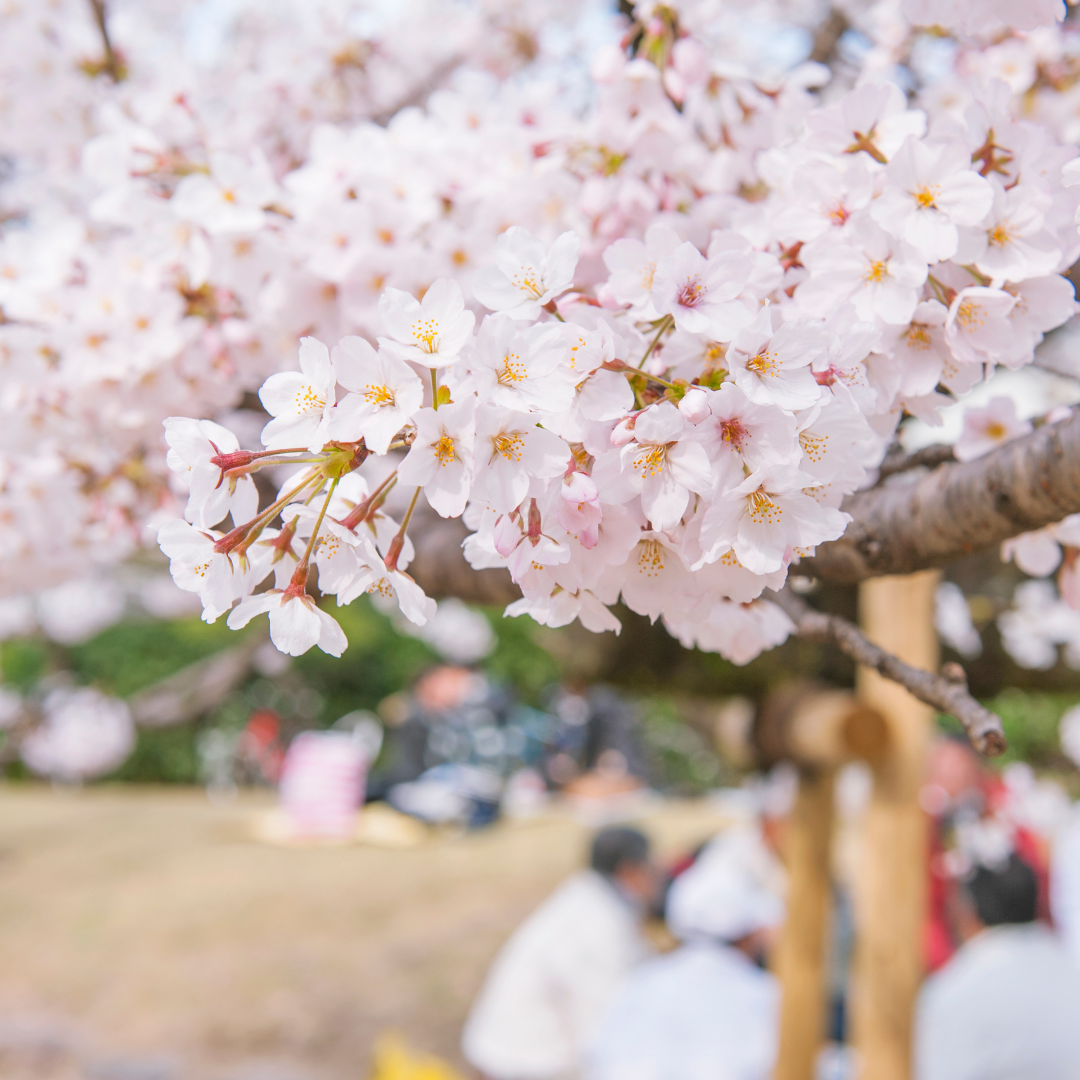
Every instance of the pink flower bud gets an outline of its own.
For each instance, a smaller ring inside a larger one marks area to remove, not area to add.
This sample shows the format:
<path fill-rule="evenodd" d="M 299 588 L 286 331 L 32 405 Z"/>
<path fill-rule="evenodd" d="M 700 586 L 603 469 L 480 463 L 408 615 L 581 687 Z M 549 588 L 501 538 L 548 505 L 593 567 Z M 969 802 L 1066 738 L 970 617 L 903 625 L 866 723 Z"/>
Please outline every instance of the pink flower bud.
<path fill-rule="evenodd" d="M 711 414 L 706 393 L 700 389 L 694 388 L 687 391 L 678 404 L 679 411 L 690 423 L 697 425 L 708 418 Z"/>
<path fill-rule="evenodd" d="M 494 527 L 494 545 L 497 552 L 506 559 L 522 541 L 523 533 L 519 523 L 506 514 L 501 516 L 497 521 Z"/>
<path fill-rule="evenodd" d="M 626 445 L 634 439 L 634 428 L 636 421 L 636 414 L 620 421 L 616 426 L 611 433 L 610 439 L 612 446 L 617 448 Z"/>
<path fill-rule="evenodd" d="M 672 51 L 671 64 L 688 86 L 704 82 L 709 76 L 709 63 L 706 51 L 699 41 L 690 37 L 685 37 L 676 42 Z"/>
<path fill-rule="evenodd" d="M 576 536 L 583 546 L 590 550 L 598 542 L 598 527 L 602 519 L 602 510 L 596 485 L 588 475 L 582 472 L 575 472 L 565 479 L 560 491 L 561 497 L 557 506 L 557 515 L 560 525 L 569 533 Z"/>
<path fill-rule="evenodd" d="M 687 88 L 685 80 L 679 72 L 670 66 L 663 71 L 663 81 L 664 87 L 671 99 L 680 105 L 685 98 Z"/>

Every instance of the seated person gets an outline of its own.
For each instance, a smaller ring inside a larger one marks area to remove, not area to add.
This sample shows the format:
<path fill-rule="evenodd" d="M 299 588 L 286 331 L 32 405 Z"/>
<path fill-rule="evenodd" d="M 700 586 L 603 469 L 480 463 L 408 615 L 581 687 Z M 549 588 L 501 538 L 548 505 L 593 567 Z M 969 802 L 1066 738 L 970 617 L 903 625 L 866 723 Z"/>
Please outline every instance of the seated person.
<path fill-rule="evenodd" d="M 925 983 L 919 1000 L 915 1037 L 916 1079 L 926 1080 L 1080 1080 L 1080 972 L 1049 927 L 1037 922 L 1038 886 L 1034 871 L 1014 854 L 1000 867 L 979 866 L 968 881 L 957 884 L 950 902 L 950 918 L 962 945 L 950 961 Z"/>
<path fill-rule="evenodd" d="M 592 842 L 591 867 L 572 876 L 528 918 L 501 949 L 468 1018 L 461 1041 L 465 1058 L 488 1080 L 569 1080 L 578 1076 L 577 1064 L 583 1044 L 594 1035 L 597 1023 L 630 969 L 648 954 L 641 926 L 658 892 L 659 876 L 650 859 L 648 839 L 636 830 L 622 827 L 603 829 Z"/>
<path fill-rule="evenodd" d="M 783 919 L 783 902 L 744 857 L 736 857 L 732 843 L 726 841 L 714 852 L 707 851 L 672 884 L 667 906 L 669 927 L 683 943 L 674 953 L 646 962 L 630 975 L 585 1055 L 583 1073 L 587 1080 L 769 1080 L 776 1059 L 780 990 L 774 977 L 760 967 L 774 931 Z"/>

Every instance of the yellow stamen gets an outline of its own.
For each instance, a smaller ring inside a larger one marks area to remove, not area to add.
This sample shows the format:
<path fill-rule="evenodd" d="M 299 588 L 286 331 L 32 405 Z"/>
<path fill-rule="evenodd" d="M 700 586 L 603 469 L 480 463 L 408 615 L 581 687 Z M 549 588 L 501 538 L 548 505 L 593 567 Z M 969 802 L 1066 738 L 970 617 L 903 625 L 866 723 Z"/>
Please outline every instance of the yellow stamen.
<path fill-rule="evenodd" d="M 639 545 L 638 564 L 639 573 L 646 577 L 653 578 L 662 573 L 665 568 L 665 563 L 664 559 L 665 553 L 663 546 L 655 540 L 646 540 Z"/>
<path fill-rule="evenodd" d="M 917 205 L 922 209 L 931 208 L 935 208 L 935 200 L 939 190 L 938 185 L 920 185 L 913 194 Z"/>
<path fill-rule="evenodd" d="M 864 280 L 874 283 L 880 283 L 888 273 L 887 264 L 883 261 L 875 261 L 870 264 L 864 276 Z"/>
<path fill-rule="evenodd" d="M 528 374 L 527 369 L 518 353 L 508 352 L 504 357 L 504 366 L 497 376 L 497 380 L 500 384 L 517 383 L 526 379 Z"/>
<path fill-rule="evenodd" d="M 664 469 L 666 462 L 666 456 L 669 447 L 666 443 L 662 445 L 648 445 L 640 448 L 634 458 L 634 468 L 639 471 L 642 478 L 644 479 L 658 476 Z"/>
<path fill-rule="evenodd" d="M 749 495 L 749 515 L 752 522 L 756 524 L 775 525 L 782 515 L 782 511 L 769 497 L 763 489 L 759 489 Z"/>
<path fill-rule="evenodd" d="M 523 436 L 519 433 L 509 433 L 503 432 L 493 437 L 492 441 L 494 450 L 493 457 L 497 453 L 509 461 L 520 462 L 523 448 Z"/>
<path fill-rule="evenodd" d="M 434 445 L 433 449 L 436 458 L 440 466 L 445 467 L 455 460 L 456 455 L 454 441 L 450 436 L 444 434 Z"/>
<path fill-rule="evenodd" d="M 390 387 L 383 385 L 380 386 L 370 385 L 364 391 L 363 396 L 367 403 L 380 407 L 391 406 L 395 405 L 395 393 Z"/>

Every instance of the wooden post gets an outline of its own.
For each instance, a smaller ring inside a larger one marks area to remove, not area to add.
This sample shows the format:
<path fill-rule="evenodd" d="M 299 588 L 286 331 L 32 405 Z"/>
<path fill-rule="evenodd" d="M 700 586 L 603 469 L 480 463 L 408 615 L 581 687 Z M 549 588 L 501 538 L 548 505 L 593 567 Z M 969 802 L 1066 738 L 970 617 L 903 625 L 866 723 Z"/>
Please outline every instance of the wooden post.
<path fill-rule="evenodd" d="M 857 681 L 860 698 L 884 715 L 889 725 L 891 752 L 874 766 L 874 788 L 867 814 L 860 862 L 861 878 L 855 882 L 856 946 L 851 999 L 853 1041 L 861 1060 L 861 1076 L 868 1080 L 910 1080 L 913 1009 L 923 975 L 922 938 L 927 896 L 927 823 L 918 801 L 933 724 L 934 710 L 911 697 L 906 690 L 871 671 L 860 669 Z M 860 585 L 860 622 L 868 638 L 911 664 L 936 671 L 939 653 L 933 624 L 934 594 L 940 576 L 935 570 L 911 575 L 871 579 Z"/>
<path fill-rule="evenodd" d="M 777 949 L 776 972 L 782 987 L 779 1048 L 774 1080 L 813 1080 L 817 1054 L 824 1041 L 827 1005 L 826 984 L 826 947 L 831 904 L 831 865 L 830 852 L 833 817 L 834 767 L 826 765 L 800 767 L 798 795 L 785 830 L 785 862 L 788 873 L 788 911 Z"/>
<path fill-rule="evenodd" d="M 784 859 L 788 875 L 787 915 L 777 948 L 776 971 L 782 988 L 779 1048 L 774 1080 L 813 1080 L 818 1052 L 825 1040 L 827 1011 L 827 943 L 832 904 L 831 844 L 833 828 L 833 790 L 836 767 L 854 759 L 877 761 L 889 752 L 889 733 L 884 717 L 848 692 L 822 689 L 811 685 L 795 684 L 767 698 L 754 724 L 754 747 L 759 761 L 792 760 L 800 770 L 797 799 L 785 826 Z"/>

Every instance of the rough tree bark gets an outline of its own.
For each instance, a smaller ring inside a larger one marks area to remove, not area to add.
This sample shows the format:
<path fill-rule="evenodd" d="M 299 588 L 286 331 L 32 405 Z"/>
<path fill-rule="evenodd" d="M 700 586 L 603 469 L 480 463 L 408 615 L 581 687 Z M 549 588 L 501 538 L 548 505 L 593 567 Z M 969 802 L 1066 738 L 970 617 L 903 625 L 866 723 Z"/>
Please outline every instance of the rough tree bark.
<path fill-rule="evenodd" d="M 904 574 L 945 565 L 968 554 L 989 548 L 1015 535 L 1052 524 L 1080 510 L 1080 410 L 1068 419 L 1042 428 L 971 462 L 947 464 L 919 477 L 902 476 L 887 484 L 849 496 L 842 506 L 853 518 L 841 539 L 819 546 L 814 557 L 800 562 L 798 572 L 829 581 L 852 582 L 883 575 Z"/>

